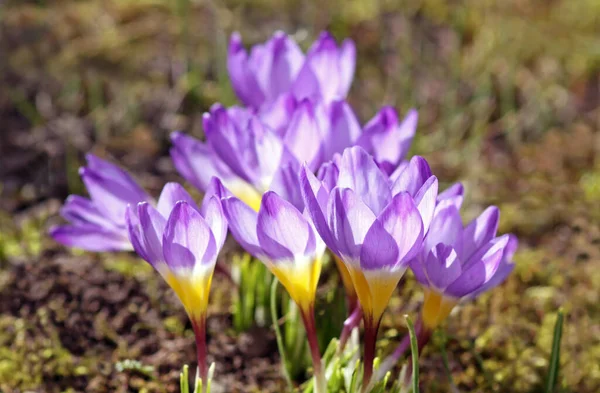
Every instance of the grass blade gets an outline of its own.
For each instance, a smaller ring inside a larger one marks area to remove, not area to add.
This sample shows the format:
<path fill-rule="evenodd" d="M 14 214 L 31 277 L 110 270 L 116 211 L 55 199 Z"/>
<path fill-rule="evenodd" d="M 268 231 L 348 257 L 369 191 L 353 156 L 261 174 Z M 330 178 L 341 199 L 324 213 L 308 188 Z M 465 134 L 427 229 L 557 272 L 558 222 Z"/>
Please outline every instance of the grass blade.
<path fill-rule="evenodd" d="M 549 365 L 548 376 L 546 387 L 546 393 L 551 393 L 555 391 L 555 387 L 558 377 L 560 357 L 560 346 L 562 338 L 563 325 L 564 321 L 564 313 L 563 309 L 559 309 L 554 329 L 554 334 L 553 338 L 552 351 Z"/>
<path fill-rule="evenodd" d="M 283 339 L 279 325 L 277 313 L 277 292 L 278 280 L 273 280 L 271 287 L 271 296 L 270 301 L 271 317 L 273 322 L 273 326 L 276 336 L 276 340 L 280 355 L 281 359 L 282 369 L 290 391 L 293 391 L 293 384 L 287 368 L 287 358 L 284 344 Z"/>
<path fill-rule="evenodd" d="M 412 320 L 409 315 L 404 315 L 408 326 L 410 337 L 410 342 L 412 358 L 412 389 L 413 393 L 419 393 L 419 362 L 418 343 L 417 338 Z"/>

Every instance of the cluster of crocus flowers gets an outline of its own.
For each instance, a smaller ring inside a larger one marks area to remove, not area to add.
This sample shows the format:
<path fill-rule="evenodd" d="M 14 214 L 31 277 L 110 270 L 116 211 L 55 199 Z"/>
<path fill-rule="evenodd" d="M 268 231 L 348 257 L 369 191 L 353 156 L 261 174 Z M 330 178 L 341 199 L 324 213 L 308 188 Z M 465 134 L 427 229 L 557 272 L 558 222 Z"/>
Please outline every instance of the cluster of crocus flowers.
<path fill-rule="evenodd" d="M 212 276 L 228 230 L 244 249 L 265 264 L 283 285 L 301 312 L 313 361 L 316 393 L 328 391 L 317 340 L 314 310 L 323 257 L 328 247 L 333 255 L 347 294 L 349 316 L 340 340 L 340 348 L 361 318 L 364 324 L 363 393 L 371 387 L 377 335 L 382 317 L 396 287 L 409 266 L 424 290 L 424 303 L 417 325 L 421 346 L 461 300 L 470 299 L 502 282 L 512 270 L 517 241 L 513 235 L 496 236 L 499 210 L 492 207 L 464 227 L 460 214 L 464 189 L 459 183 L 438 194 L 438 182 L 425 159 L 418 156 L 405 160 L 417 127 L 418 113 L 412 109 L 402 120 L 393 108 L 385 106 L 362 127 L 350 105 L 345 101 L 354 73 L 356 58 L 354 43 L 347 39 L 339 45 L 329 33 L 322 33 L 305 54 L 291 37 L 279 31 L 266 42 L 246 51 L 237 32 L 231 36 L 227 64 L 234 90 L 244 106 L 213 105 L 202 117 L 206 140 L 201 141 L 179 132 L 172 133 L 171 157 L 180 175 L 206 195 L 200 207 L 179 184 L 168 183 L 156 202 L 122 169 L 91 155 L 80 172 L 91 199 L 70 195 L 60 213 L 70 223 L 50 230 L 53 238 L 66 245 L 93 251 L 134 250 L 156 269 L 178 296 L 192 322 L 197 342 L 199 375 L 204 381 L 208 377 L 205 339 L 206 315 Z M 384 371 L 396 362 L 406 347 L 407 339 L 379 368 Z"/>

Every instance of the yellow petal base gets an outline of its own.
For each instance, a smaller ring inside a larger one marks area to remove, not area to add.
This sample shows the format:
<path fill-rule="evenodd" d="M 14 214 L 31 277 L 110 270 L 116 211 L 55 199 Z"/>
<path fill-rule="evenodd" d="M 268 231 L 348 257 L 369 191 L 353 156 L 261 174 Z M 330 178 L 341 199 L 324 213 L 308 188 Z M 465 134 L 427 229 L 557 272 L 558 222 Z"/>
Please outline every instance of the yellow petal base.
<path fill-rule="evenodd" d="M 302 311 L 307 311 L 314 303 L 318 281 L 320 276 L 322 264 L 320 256 L 309 262 L 303 262 L 295 261 L 291 263 L 285 263 L 283 262 L 275 264 L 270 262 L 266 263 L 268 267 L 285 288 L 293 300 L 295 301 Z"/>
<path fill-rule="evenodd" d="M 179 276 L 170 271 L 164 275 L 166 281 L 176 293 L 182 303 L 188 314 L 192 320 L 199 318 L 205 315 L 207 309 L 213 273 L 212 270 L 205 275 L 201 275 Z"/>
<path fill-rule="evenodd" d="M 404 270 L 394 272 L 384 271 L 365 272 L 356 268 L 349 267 L 349 272 L 360 303 L 363 311 L 367 315 L 373 318 L 374 321 L 378 321 L 382 316 L 397 285 L 404 272 Z"/>
<path fill-rule="evenodd" d="M 454 307 L 459 302 L 455 299 L 446 297 L 430 289 L 425 289 L 425 294 L 422 312 L 422 319 L 424 324 L 428 329 L 432 330 L 438 327 L 448 316 Z"/>
<path fill-rule="evenodd" d="M 349 298 L 356 298 L 357 296 L 352 279 L 352 278 L 348 269 L 344 263 L 337 255 L 333 254 L 333 257 L 339 272 L 343 284 L 346 292 L 346 296 Z"/>

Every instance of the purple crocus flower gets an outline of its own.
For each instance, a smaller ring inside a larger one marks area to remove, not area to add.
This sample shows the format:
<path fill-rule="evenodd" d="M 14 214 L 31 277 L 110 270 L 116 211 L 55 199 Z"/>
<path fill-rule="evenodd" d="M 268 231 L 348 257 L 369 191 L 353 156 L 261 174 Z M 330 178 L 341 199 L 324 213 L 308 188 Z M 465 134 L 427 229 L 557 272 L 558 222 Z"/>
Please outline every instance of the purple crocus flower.
<path fill-rule="evenodd" d="M 135 251 L 155 268 L 177 294 L 192 322 L 196 337 L 199 373 L 202 379 L 206 382 L 207 375 L 205 335 L 206 314 L 211 283 L 217 258 L 225 240 L 227 231 L 227 222 L 224 215 L 219 197 L 207 193 L 200 209 L 195 203 L 188 193 L 177 183 L 168 183 L 163 189 L 156 208 L 148 202 L 142 202 L 136 205 L 129 205 L 126 216 L 129 235 Z"/>
<path fill-rule="evenodd" d="M 330 33 L 323 32 L 313 44 L 305 56 L 294 40 L 279 30 L 266 43 L 255 45 L 249 53 L 245 50 L 239 33 L 233 33 L 230 40 L 227 65 L 233 87 L 240 100 L 248 107 L 261 108 L 268 106 L 283 95 L 291 93 L 298 99 L 309 98 L 330 102 L 336 99 L 345 98 L 349 90 L 355 70 L 356 54 L 354 43 L 347 38 L 339 47 Z"/>
<path fill-rule="evenodd" d="M 87 158 L 87 166 L 80 168 L 79 173 L 90 195 L 90 199 L 76 195 L 70 195 L 61 210 L 61 214 L 70 224 L 55 227 L 50 230 L 50 235 L 58 242 L 67 246 L 79 248 L 91 251 L 115 251 L 132 249 L 128 236 L 125 218 L 125 212 L 128 204 L 136 204 L 143 201 L 151 202 L 152 198 L 141 188 L 129 174 L 117 166 L 88 153 Z"/>
<path fill-rule="evenodd" d="M 493 206 L 486 209 L 482 214 L 467 225 L 463 226 L 458 206 L 452 198 L 440 200 L 436 208 L 429 232 L 425 238 L 422 250 L 412 262 L 411 266 L 416 278 L 425 290 L 425 299 L 422 312 L 422 321 L 425 329 L 432 330 L 444 321 L 456 304 L 463 299 L 472 298 L 504 281 L 514 266 L 512 259 L 518 244 L 517 238 L 510 234 L 496 236 L 499 219 L 499 210 Z"/>
<path fill-rule="evenodd" d="M 234 237 L 245 250 L 263 262 L 282 284 L 301 311 L 311 351 L 315 376 L 315 392 L 326 393 L 326 384 L 317 339 L 314 315 L 314 305 L 317 286 L 320 275 L 325 246 L 313 227 L 309 218 L 305 217 L 299 207 L 273 191 L 268 191 L 263 195 L 259 211 L 255 211 L 221 186 L 220 193 L 225 214 L 230 224 L 230 230 Z M 291 172 L 290 180 L 296 179 L 296 185 L 290 184 L 289 188 L 298 188 L 297 172 Z"/>
<path fill-rule="evenodd" d="M 345 150 L 336 167 L 339 172 L 337 176 L 327 176 L 335 181 L 334 185 L 318 180 L 306 166 L 301 173 L 302 192 L 308 210 L 317 230 L 326 244 L 345 264 L 351 277 L 364 313 L 365 333 L 365 363 L 364 384 L 368 387 L 372 372 L 376 336 L 381 318 L 393 292 L 408 266 L 409 261 L 420 251 L 424 234 L 428 230 L 434 211 L 438 185 L 436 177 L 432 175 L 426 161 L 420 157 L 414 157 L 392 181 L 379 167 L 373 158 L 362 147 L 353 147 Z"/>

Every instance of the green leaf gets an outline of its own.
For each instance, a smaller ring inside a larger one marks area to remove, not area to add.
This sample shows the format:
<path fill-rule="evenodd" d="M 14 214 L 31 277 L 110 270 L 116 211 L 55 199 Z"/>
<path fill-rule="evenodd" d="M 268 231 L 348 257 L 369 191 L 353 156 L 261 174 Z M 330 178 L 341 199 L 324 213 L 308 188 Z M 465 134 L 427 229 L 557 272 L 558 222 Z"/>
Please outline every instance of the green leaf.
<path fill-rule="evenodd" d="M 419 361 L 418 344 L 413 322 L 409 315 L 404 315 L 408 326 L 410 337 L 410 341 L 412 357 L 412 389 L 413 393 L 419 393 Z"/>
<path fill-rule="evenodd" d="M 546 389 L 546 393 L 551 393 L 555 391 L 555 387 L 558 377 L 559 370 L 560 364 L 560 347 L 562 338 L 562 334 L 564 321 L 564 312 L 561 307 L 558 312 L 554 330 L 551 358 L 550 359 Z"/>

